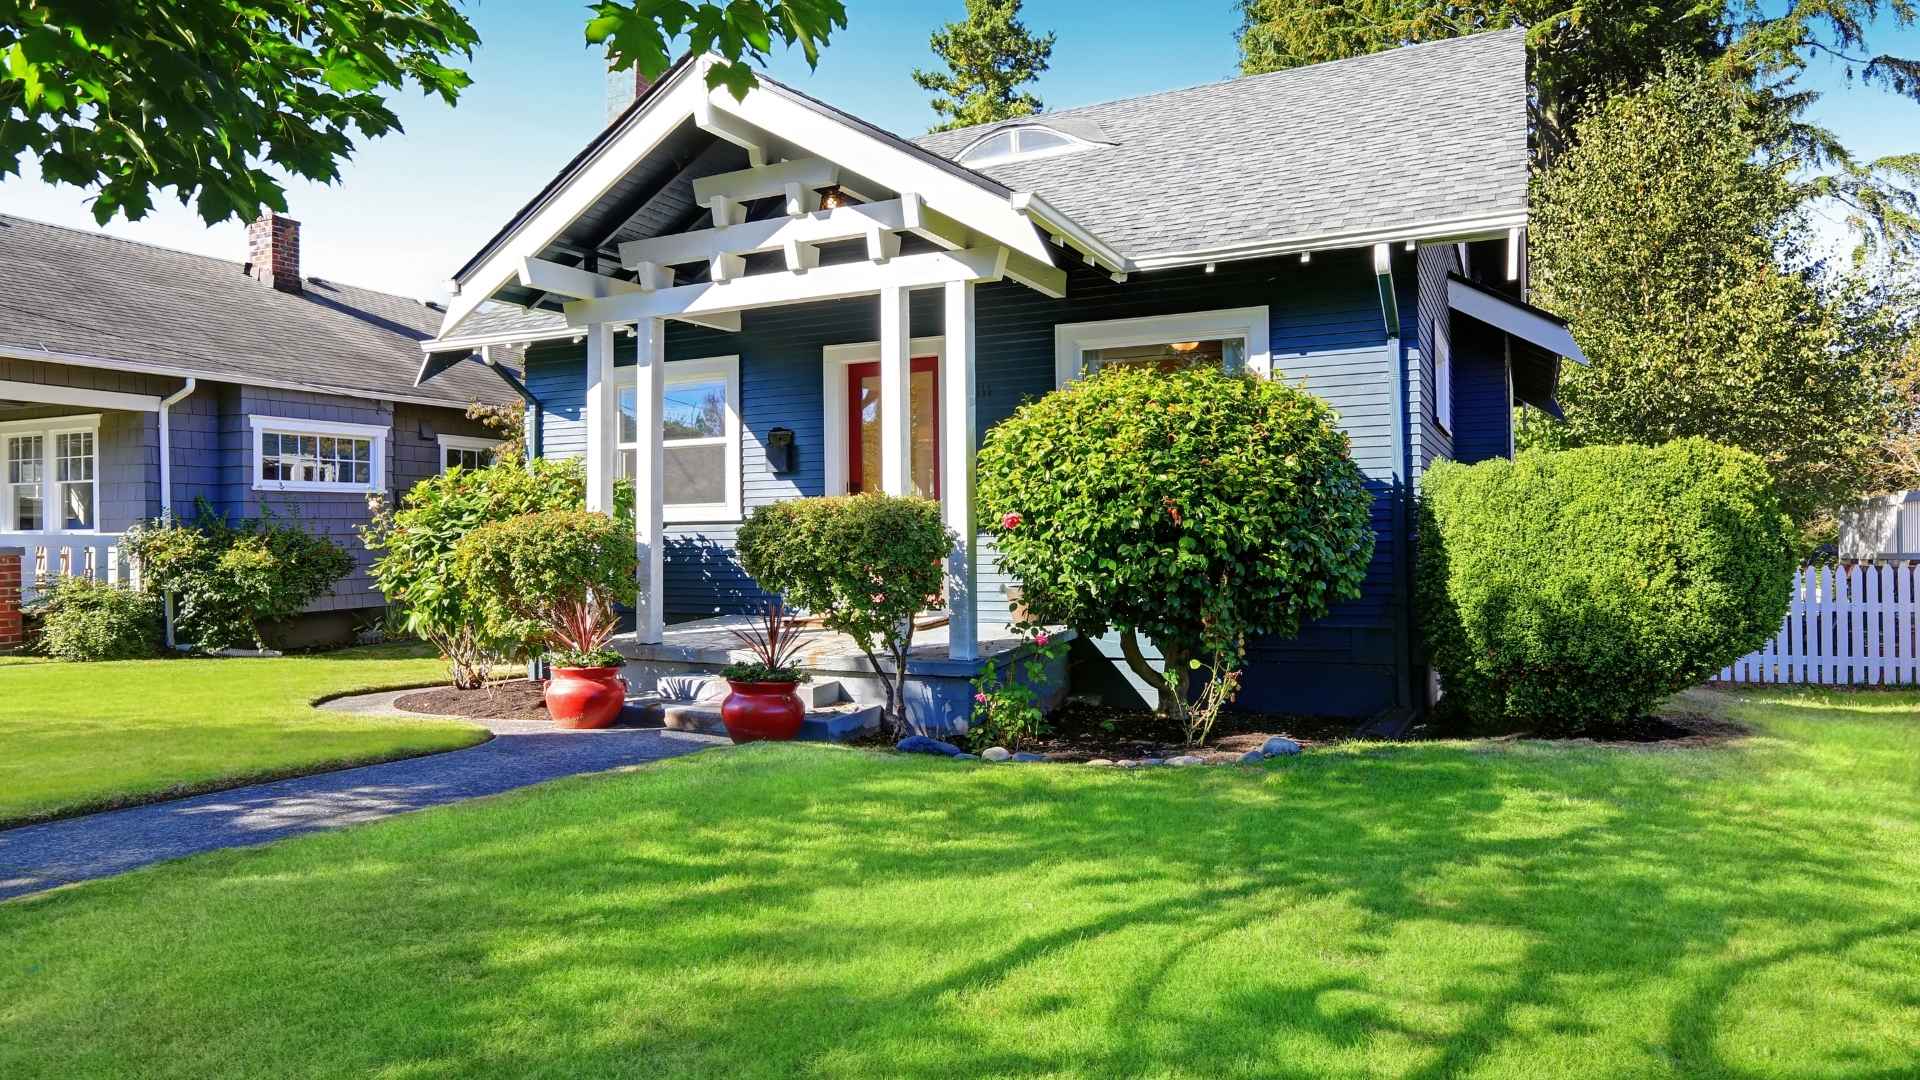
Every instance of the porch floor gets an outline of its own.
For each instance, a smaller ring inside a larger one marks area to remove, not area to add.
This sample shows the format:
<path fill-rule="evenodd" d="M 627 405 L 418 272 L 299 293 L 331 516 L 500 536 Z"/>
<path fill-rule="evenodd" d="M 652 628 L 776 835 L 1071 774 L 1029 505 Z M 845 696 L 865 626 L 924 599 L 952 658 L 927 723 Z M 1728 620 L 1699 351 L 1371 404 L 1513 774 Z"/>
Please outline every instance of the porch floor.
<path fill-rule="evenodd" d="M 631 633 L 619 634 L 612 643 L 628 660 L 709 665 L 721 665 L 750 658 L 750 653 L 732 631 L 752 632 L 759 620 L 748 615 L 726 615 L 666 625 L 662 644 L 639 644 Z M 1024 647 L 1026 641 L 1005 624 L 980 625 L 980 661 L 955 661 L 948 658 L 949 628 L 944 622 L 916 630 L 907 665 L 911 674 L 973 676 L 987 660 L 1011 653 Z M 850 637 L 821 628 L 800 630 L 802 645 L 797 666 L 810 671 L 837 672 L 870 672 L 873 668 Z M 1059 629 L 1050 631 L 1057 640 L 1071 640 L 1071 630 Z"/>

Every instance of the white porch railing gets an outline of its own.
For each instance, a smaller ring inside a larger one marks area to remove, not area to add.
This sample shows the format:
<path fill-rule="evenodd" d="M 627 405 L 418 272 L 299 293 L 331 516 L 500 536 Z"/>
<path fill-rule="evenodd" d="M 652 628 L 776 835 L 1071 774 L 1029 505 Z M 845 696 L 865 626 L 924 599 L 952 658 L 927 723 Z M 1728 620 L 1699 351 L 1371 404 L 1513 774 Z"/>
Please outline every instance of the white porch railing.
<path fill-rule="evenodd" d="M 1788 613 L 1777 633 L 1761 649 L 1734 662 L 1720 673 L 1720 681 L 1739 683 L 1787 683 L 1844 685 L 1914 685 L 1920 682 L 1920 571 L 1920 564 L 1907 562 L 1805 566 L 1796 574 Z"/>
<path fill-rule="evenodd" d="M 68 576 L 83 576 L 106 582 L 134 586 L 138 584 L 137 572 L 125 553 L 119 534 L 0 533 L 0 548 L 20 548 L 25 550 L 21 565 L 22 603 L 29 602 L 38 596 L 37 584 L 44 579 Z"/>

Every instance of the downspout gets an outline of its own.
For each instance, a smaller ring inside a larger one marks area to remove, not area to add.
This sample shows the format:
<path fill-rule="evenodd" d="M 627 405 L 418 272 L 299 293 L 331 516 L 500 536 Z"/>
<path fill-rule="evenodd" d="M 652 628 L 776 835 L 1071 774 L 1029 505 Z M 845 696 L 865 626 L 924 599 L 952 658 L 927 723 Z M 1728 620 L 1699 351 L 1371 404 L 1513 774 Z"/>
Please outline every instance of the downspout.
<path fill-rule="evenodd" d="M 1411 464 L 1409 438 L 1412 418 L 1408 414 L 1408 399 L 1406 389 L 1406 357 L 1402 342 L 1403 331 L 1393 275 L 1391 246 L 1382 242 L 1373 247 L 1373 266 L 1383 318 L 1390 407 L 1394 417 L 1391 440 L 1392 466 L 1393 583 L 1394 623 L 1394 705 L 1403 715 L 1411 705 L 1411 638 L 1408 624 L 1411 618 L 1408 577 L 1411 565 L 1406 552 L 1412 539 L 1408 521 Z"/>
<path fill-rule="evenodd" d="M 181 389 L 161 400 L 158 410 L 160 500 L 161 520 L 170 526 L 174 521 L 171 467 L 170 412 L 172 406 L 194 393 L 197 386 L 197 378 L 187 377 Z M 173 593 L 169 591 L 164 596 L 165 641 L 169 650 L 177 650 Z"/>

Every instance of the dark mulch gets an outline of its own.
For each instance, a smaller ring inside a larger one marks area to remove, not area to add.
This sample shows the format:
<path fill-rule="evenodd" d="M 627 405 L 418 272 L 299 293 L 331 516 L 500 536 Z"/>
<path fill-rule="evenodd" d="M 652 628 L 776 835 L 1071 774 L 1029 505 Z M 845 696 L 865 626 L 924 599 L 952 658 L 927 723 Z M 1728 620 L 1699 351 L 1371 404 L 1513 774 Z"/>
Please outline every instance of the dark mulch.
<path fill-rule="evenodd" d="M 1062 761 L 1111 760 L 1170 757 L 1191 753 L 1211 760 L 1236 758 L 1248 750 L 1259 749 L 1269 737 L 1280 735 L 1310 747 L 1351 739 L 1357 724 L 1353 719 L 1250 712 L 1226 712 L 1219 718 L 1205 747 L 1193 751 L 1185 747 L 1180 726 L 1143 709 L 1129 709 L 1073 700 L 1050 716 L 1048 735 L 1023 748 Z"/>
<path fill-rule="evenodd" d="M 426 714 L 484 719 L 535 721 L 544 722 L 550 719 L 543 702 L 543 689 L 540 683 L 524 679 L 519 679 L 490 684 L 479 690 L 458 690 L 451 687 L 442 687 L 425 690 L 398 698 L 394 703 L 397 708 Z"/>

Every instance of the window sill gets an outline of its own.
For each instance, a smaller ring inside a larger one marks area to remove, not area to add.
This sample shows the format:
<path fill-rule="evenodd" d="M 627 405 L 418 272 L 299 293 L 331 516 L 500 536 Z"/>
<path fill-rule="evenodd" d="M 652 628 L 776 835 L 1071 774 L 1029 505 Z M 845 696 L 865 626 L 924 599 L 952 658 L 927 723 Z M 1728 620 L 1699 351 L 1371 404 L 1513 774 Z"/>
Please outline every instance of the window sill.
<path fill-rule="evenodd" d="M 258 492 L 293 492 L 350 494 L 364 495 L 378 493 L 383 489 L 370 485 L 348 484 L 332 484 L 313 482 L 285 481 L 255 481 L 251 490 Z"/>
<path fill-rule="evenodd" d="M 711 505 L 690 505 L 675 507 L 663 507 L 663 523 L 668 524 L 738 524 L 744 519 L 741 511 L 736 507 L 715 504 Z"/>

